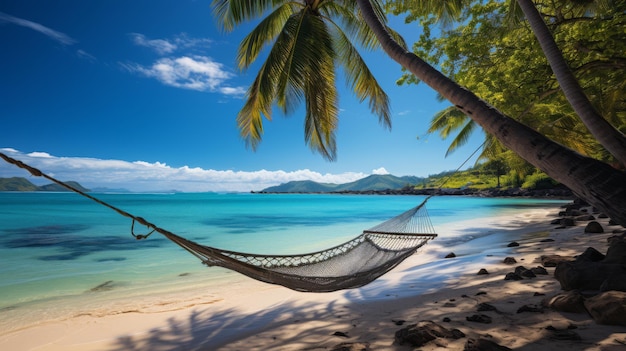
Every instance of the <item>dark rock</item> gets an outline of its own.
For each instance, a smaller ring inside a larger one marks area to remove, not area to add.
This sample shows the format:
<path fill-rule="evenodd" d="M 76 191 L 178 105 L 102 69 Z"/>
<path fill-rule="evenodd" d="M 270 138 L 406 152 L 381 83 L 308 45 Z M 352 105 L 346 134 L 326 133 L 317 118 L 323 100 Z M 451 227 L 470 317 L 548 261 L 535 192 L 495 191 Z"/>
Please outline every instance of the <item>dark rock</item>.
<path fill-rule="evenodd" d="M 513 272 L 509 272 L 511 273 L 507 273 L 504 279 L 505 280 L 523 280 L 524 278 L 518 274 Z"/>
<path fill-rule="evenodd" d="M 584 298 L 582 294 L 575 290 L 557 294 L 550 299 L 546 299 L 542 302 L 544 306 L 555 310 L 560 312 L 579 313 L 585 313 L 586 311 L 584 304 Z"/>
<path fill-rule="evenodd" d="M 604 292 L 605 291 L 621 291 L 626 292 L 626 274 L 619 275 L 613 275 L 608 277 L 600 286 L 599 290 Z"/>
<path fill-rule="evenodd" d="M 626 292 L 614 291 L 607 291 L 592 297 L 585 300 L 584 304 L 587 310 L 593 318 L 598 324 L 617 325 L 626 326 Z"/>
<path fill-rule="evenodd" d="M 604 233 L 604 230 L 601 224 L 595 221 L 590 221 L 585 228 L 584 232 L 587 233 Z"/>
<path fill-rule="evenodd" d="M 369 344 L 367 343 L 355 342 L 357 343 L 342 343 L 335 346 L 330 350 L 332 351 L 370 351 Z"/>
<path fill-rule="evenodd" d="M 604 261 L 606 263 L 626 264 L 626 241 L 622 240 L 611 240 Z"/>
<path fill-rule="evenodd" d="M 451 322 L 451 319 L 448 317 L 444 317 L 442 320 L 442 321 L 447 323 Z"/>
<path fill-rule="evenodd" d="M 506 246 L 509 247 L 518 247 L 519 245 L 520 244 L 514 241 L 510 243 Z"/>
<path fill-rule="evenodd" d="M 548 275 L 548 272 L 544 267 L 538 266 L 537 267 L 531 268 L 532 273 L 533 273 L 536 275 Z"/>
<path fill-rule="evenodd" d="M 486 339 L 468 339 L 464 347 L 463 351 L 505 351 L 512 350 L 509 348 L 498 344 L 493 341 Z"/>
<path fill-rule="evenodd" d="M 562 289 L 567 291 L 576 289 L 581 290 L 599 290 L 604 281 L 613 276 L 620 276 L 626 273 L 626 265 L 598 262 L 560 262 L 555 269 L 554 275 L 561 285 Z"/>
<path fill-rule="evenodd" d="M 400 326 L 404 325 L 406 322 L 407 321 L 400 319 L 402 320 L 392 320 L 392 321 L 395 325 Z"/>
<path fill-rule="evenodd" d="M 486 269 L 482 268 L 482 270 L 481 268 L 477 274 L 478 275 L 488 275 L 489 273 Z"/>
<path fill-rule="evenodd" d="M 348 334 L 343 332 L 337 331 L 332 334 L 334 336 L 335 336 L 347 338 L 349 338 Z"/>
<path fill-rule="evenodd" d="M 571 257 L 556 255 L 546 255 L 540 257 L 541 264 L 545 267 L 556 267 L 559 262 L 570 261 L 571 261 L 575 260 Z"/>
<path fill-rule="evenodd" d="M 443 258 L 453 258 L 457 256 L 452 252 L 448 254 Z"/>
<path fill-rule="evenodd" d="M 534 291 L 533 296 L 537 297 L 538 296 L 545 296 L 545 294 L 543 293 L 535 292 Z"/>
<path fill-rule="evenodd" d="M 567 227 L 575 226 L 576 224 L 574 219 L 570 218 L 562 218 L 560 221 L 560 225 Z"/>
<path fill-rule="evenodd" d="M 530 270 L 522 266 L 518 266 L 515 270 L 515 273 L 522 277 L 533 278 L 537 276 Z"/>
<path fill-rule="evenodd" d="M 517 263 L 517 260 L 515 258 L 511 257 L 506 257 L 503 262 L 503 263 L 508 264 L 513 264 Z"/>
<path fill-rule="evenodd" d="M 566 341 L 566 340 L 573 341 L 580 341 L 581 337 L 575 332 L 571 330 L 553 330 L 551 335 L 550 336 L 551 339 Z"/>
<path fill-rule="evenodd" d="M 588 247 L 582 254 L 576 257 L 575 261 L 578 262 L 584 261 L 593 262 L 597 262 L 601 261 L 605 259 L 605 255 L 599 252 L 599 251 L 592 247 Z"/>
<path fill-rule="evenodd" d="M 498 311 L 496 307 L 490 304 L 486 303 L 480 303 L 477 307 L 477 312 L 490 311 Z"/>
<path fill-rule="evenodd" d="M 547 238 L 545 239 L 539 241 L 541 242 L 554 242 L 555 240 L 551 238 Z"/>
<path fill-rule="evenodd" d="M 492 323 L 492 319 L 490 316 L 483 314 L 475 314 L 466 318 L 467 322 L 468 321 L 481 323 L 488 324 Z"/>
<path fill-rule="evenodd" d="M 527 304 L 520 307 L 517 311 L 517 313 L 529 312 L 542 313 L 543 313 L 543 308 L 539 306 L 531 304 Z"/>
<path fill-rule="evenodd" d="M 437 338 L 459 339 L 465 336 L 460 330 L 456 329 L 450 330 L 438 324 L 431 321 L 423 321 L 416 324 L 412 324 L 395 332 L 395 343 L 402 345 L 410 345 L 414 347 L 420 347 Z"/>

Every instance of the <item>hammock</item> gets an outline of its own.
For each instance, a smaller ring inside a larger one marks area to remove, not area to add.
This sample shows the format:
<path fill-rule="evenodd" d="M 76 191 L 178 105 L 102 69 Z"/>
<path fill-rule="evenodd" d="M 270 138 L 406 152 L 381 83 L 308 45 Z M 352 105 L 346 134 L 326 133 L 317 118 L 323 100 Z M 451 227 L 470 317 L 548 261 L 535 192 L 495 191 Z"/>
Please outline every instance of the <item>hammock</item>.
<path fill-rule="evenodd" d="M 0 153 L 0 157 L 6 161 L 28 171 L 33 175 L 43 177 L 132 219 L 131 234 L 138 239 L 144 239 L 156 231 L 194 255 L 208 266 L 218 266 L 233 270 L 257 280 L 286 287 L 297 291 L 308 292 L 327 292 L 364 286 L 391 270 L 436 236 L 425 206 L 430 196 L 417 206 L 370 229 L 346 243 L 321 251 L 298 255 L 264 255 L 235 252 L 202 245 L 177 235 L 94 197 L 78 189 L 45 174 L 39 170 Z M 134 233 L 135 221 L 153 230 L 147 235 L 139 235 Z"/>

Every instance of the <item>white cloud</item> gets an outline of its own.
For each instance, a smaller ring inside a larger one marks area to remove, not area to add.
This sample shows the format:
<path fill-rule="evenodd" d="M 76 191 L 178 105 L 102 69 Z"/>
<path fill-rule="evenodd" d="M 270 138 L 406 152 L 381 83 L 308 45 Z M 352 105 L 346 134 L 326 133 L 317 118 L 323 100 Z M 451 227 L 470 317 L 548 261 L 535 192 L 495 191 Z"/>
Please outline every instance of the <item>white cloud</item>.
<path fill-rule="evenodd" d="M 390 173 L 383 167 L 380 167 L 380 168 L 372 170 L 372 174 L 379 175 L 385 175 Z"/>
<path fill-rule="evenodd" d="M 128 64 L 122 65 L 127 69 L 155 79 L 166 85 L 179 88 L 201 91 L 218 92 L 228 95 L 242 95 L 246 90 L 241 87 L 234 87 L 224 86 L 226 81 L 233 77 L 233 74 L 224 69 L 223 64 L 213 61 L 210 57 L 200 56 L 183 56 L 175 58 L 161 58 L 148 67 L 137 64 Z"/>
<path fill-rule="evenodd" d="M 50 38 L 64 45 L 71 45 L 76 43 L 76 40 L 65 34 L 42 25 L 38 23 L 23 19 L 12 16 L 2 12 L 0 12 L 0 23 L 3 22 L 11 23 L 20 26 L 34 30 L 49 37 Z"/>
<path fill-rule="evenodd" d="M 44 152 L 23 153 L 12 148 L 3 148 L 0 152 L 19 160 L 48 174 L 62 181 L 76 181 L 89 188 L 101 187 L 114 188 L 123 188 L 135 191 L 163 191 L 174 190 L 190 192 L 221 191 L 258 191 L 268 187 L 296 180 L 310 180 L 327 183 L 347 183 L 363 178 L 368 174 L 353 172 L 337 174 L 324 174 L 307 169 L 292 171 L 275 170 L 241 171 L 207 169 L 186 166 L 175 168 L 161 162 L 154 162 L 113 160 L 79 157 L 57 157 Z M 3 161 L 0 165 L 0 177 L 27 177 L 28 173 Z M 37 184 L 48 183 L 48 181 L 33 177 L 28 179 Z"/>
<path fill-rule="evenodd" d="M 405 110 L 397 113 L 399 114 L 397 115 L 402 116 L 408 115 L 412 112 L 409 110 Z"/>
<path fill-rule="evenodd" d="M 134 44 L 152 49 L 160 55 L 170 54 L 178 50 L 195 48 L 200 47 L 205 47 L 212 43 L 212 40 L 207 38 L 191 38 L 184 34 L 180 34 L 170 39 L 149 39 L 144 34 L 138 33 L 129 33 L 129 35 Z"/>
<path fill-rule="evenodd" d="M 144 34 L 134 33 L 129 33 L 130 36 L 133 42 L 137 45 L 149 48 L 154 50 L 158 53 L 162 55 L 172 53 L 177 49 L 177 45 L 163 39 L 147 39 Z"/>

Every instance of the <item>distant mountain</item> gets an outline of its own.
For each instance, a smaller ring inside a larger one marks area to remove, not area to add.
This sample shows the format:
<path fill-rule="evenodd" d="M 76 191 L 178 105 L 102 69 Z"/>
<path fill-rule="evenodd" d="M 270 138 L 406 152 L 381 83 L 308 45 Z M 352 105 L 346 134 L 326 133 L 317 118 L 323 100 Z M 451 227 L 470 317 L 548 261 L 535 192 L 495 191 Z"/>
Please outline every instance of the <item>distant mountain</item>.
<path fill-rule="evenodd" d="M 60 192 L 65 192 L 70 190 L 57 184 L 49 184 L 41 186 L 37 186 L 29 181 L 25 178 L 19 177 L 13 177 L 11 178 L 0 178 L 0 191 L 37 191 Z M 69 181 L 65 183 L 81 191 L 85 192 L 89 192 L 90 190 L 82 186 L 78 183 L 73 181 Z"/>
<path fill-rule="evenodd" d="M 388 174 L 386 175 L 371 175 L 353 182 L 341 184 L 323 183 L 319 183 L 312 181 L 293 181 L 276 186 L 270 187 L 263 190 L 260 192 L 277 193 L 309 193 L 330 192 L 383 190 L 392 189 L 400 189 L 410 185 L 415 185 L 425 180 L 419 177 L 409 176 L 398 177 Z"/>

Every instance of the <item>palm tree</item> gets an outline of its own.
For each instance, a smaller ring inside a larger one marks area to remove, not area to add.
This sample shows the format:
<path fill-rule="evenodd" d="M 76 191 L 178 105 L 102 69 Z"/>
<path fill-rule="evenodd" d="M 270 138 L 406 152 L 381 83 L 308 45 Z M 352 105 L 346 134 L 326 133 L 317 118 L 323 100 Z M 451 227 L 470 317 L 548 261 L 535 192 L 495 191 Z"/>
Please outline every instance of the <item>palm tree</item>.
<path fill-rule="evenodd" d="M 506 146 L 551 177 L 567 186 L 579 196 L 606 213 L 619 223 L 626 224 L 626 174 L 602 162 L 581 155 L 549 139 L 528 127 L 503 114 L 467 90 L 460 86 L 398 43 L 385 24 L 385 16 L 378 1 L 372 0 L 333 1 L 329 0 L 306 0 L 302 3 L 273 0 L 214 0 L 214 8 L 226 29 L 231 29 L 236 24 L 262 14 L 275 8 L 242 43 L 244 49 L 240 51 L 240 62 L 246 67 L 268 41 L 261 33 L 276 39 L 273 47 L 249 91 L 247 101 L 238 118 L 243 136 L 253 143 L 260 141 L 262 115 L 271 117 L 271 106 L 274 102 L 288 112 L 294 99 L 306 99 L 305 133 L 313 138 L 311 145 L 329 156 L 334 155 L 333 131 L 336 126 L 336 116 L 324 112 L 324 108 L 331 108 L 336 99 L 327 83 L 310 82 L 311 79 L 335 79 L 330 73 L 331 59 L 341 60 L 340 50 L 335 43 L 336 33 L 329 30 L 326 23 L 336 26 L 336 22 L 329 20 L 335 16 L 345 16 L 342 23 L 352 23 L 358 38 L 367 38 L 363 41 L 373 47 L 369 30 L 373 32 L 387 54 L 422 81 L 428 85 Z M 381 106 L 371 102 L 381 94 L 363 93 L 360 98 L 370 98 L 370 107 Z M 389 122 L 388 116 L 378 113 L 385 124 Z M 316 84 L 321 84 L 322 91 L 313 90 Z M 352 80 L 353 88 L 361 85 Z M 333 98 L 332 102 L 322 101 L 329 97 Z M 348 52 L 353 52 L 354 46 L 350 45 Z M 298 64 L 307 64 L 311 67 L 302 67 Z M 311 52 L 317 50 L 325 51 L 321 53 Z M 360 12 L 355 12 L 357 3 Z"/>
<path fill-rule="evenodd" d="M 271 46 L 269 53 L 246 95 L 246 101 L 237 118 L 241 135 L 254 150 L 263 136 L 263 118 L 271 119 L 274 103 L 286 114 L 292 113 L 301 101 L 305 100 L 305 142 L 329 160 L 334 160 L 336 153 L 335 133 L 339 113 L 336 83 L 336 72 L 339 67 L 343 68 L 350 86 L 361 101 L 368 100 L 372 112 L 378 116 L 381 123 L 387 127 L 391 126 L 389 99 L 374 77 L 352 42 L 356 41 L 361 47 L 369 49 L 376 48 L 378 44 L 373 34 L 354 11 L 356 5 L 354 0 L 335 1 L 327 0 L 261 0 L 257 1 L 241 0 L 213 0 L 213 8 L 217 19 L 226 30 L 232 30 L 237 24 L 267 15 L 241 42 L 238 52 L 238 64 L 241 69 L 247 69 L 258 57 L 263 48 Z M 383 12 L 377 1 L 372 9 L 382 16 Z"/>
<path fill-rule="evenodd" d="M 566 185 L 579 196 L 606 213 L 619 223 L 626 225 L 626 174 L 600 161 L 580 155 L 572 150 L 554 142 L 541 134 L 503 114 L 469 91 L 460 86 L 424 61 L 395 42 L 382 23 L 369 0 L 356 0 L 366 23 L 374 31 L 384 50 L 389 56 L 437 92 L 507 147 L 554 179 Z"/>
<path fill-rule="evenodd" d="M 595 138 L 623 165 L 626 166 L 626 136 L 610 124 L 593 106 L 567 64 L 548 27 L 543 20 L 541 15 L 531 0 L 516 0 L 527 19 L 555 75 L 564 94 L 576 113 Z"/>

